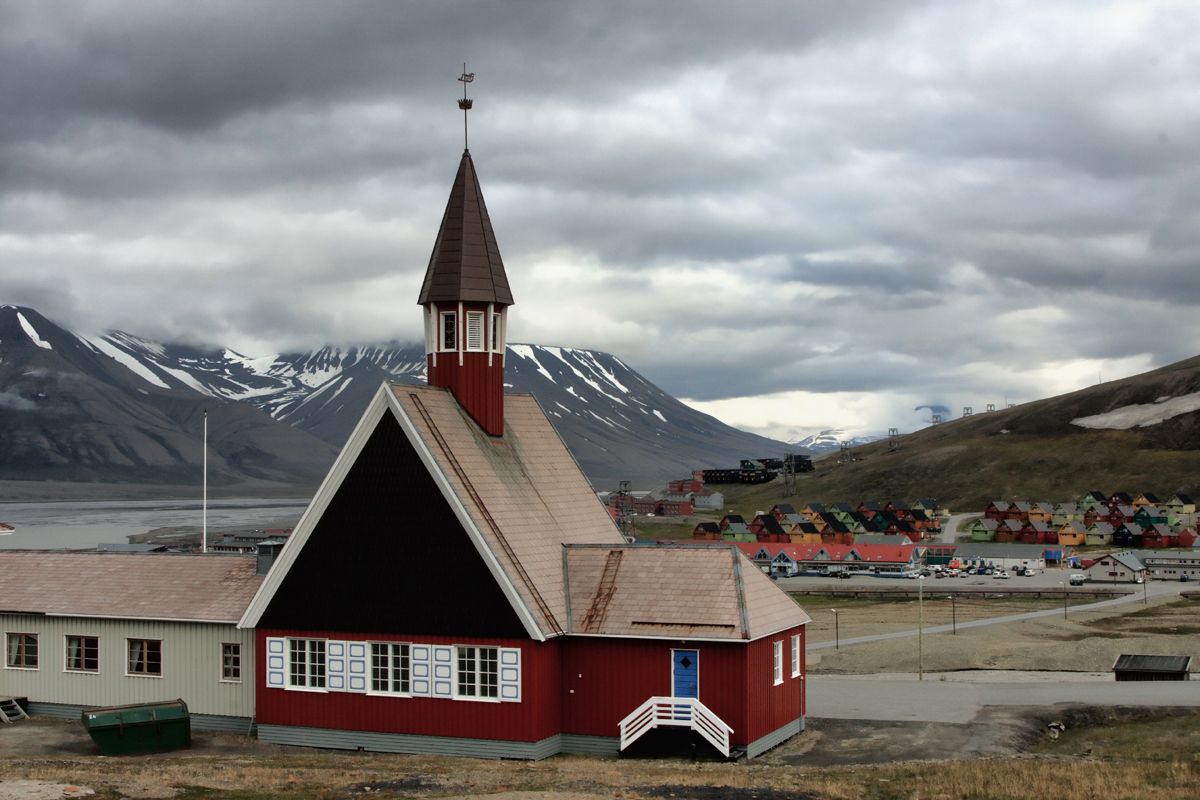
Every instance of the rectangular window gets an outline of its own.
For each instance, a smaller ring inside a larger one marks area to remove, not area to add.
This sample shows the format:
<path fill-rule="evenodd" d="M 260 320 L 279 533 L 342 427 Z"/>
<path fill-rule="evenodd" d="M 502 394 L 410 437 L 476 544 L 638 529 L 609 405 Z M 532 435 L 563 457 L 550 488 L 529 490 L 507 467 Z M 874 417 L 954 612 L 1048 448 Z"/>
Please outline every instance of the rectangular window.
<path fill-rule="evenodd" d="M 66 636 L 66 669 L 69 671 L 98 672 L 98 637 Z"/>
<path fill-rule="evenodd" d="M 127 674 L 134 675 L 162 676 L 161 640 L 133 639 L 128 639 L 128 665 Z"/>
<path fill-rule="evenodd" d="M 466 349 L 476 351 L 485 350 L 484 336 L 485 330 L 485 317 L 484 312 L 475 312 L 467 311 L 466 316 Z"/>
<path fill-rule="evenodd" d="M 290 685 L 294 687 L 326 688 L 326 641 L 319 640 L 291 639 L 290 644 L 290 666 L 289 671 Z"/>
<path fill-rule="evenodd" d="M 233 682 L 240 682 L 241 678 L 240 673 L 241 662 L 240 643 L 222 643 L 222 681 Z"/>
<path fill-rule="evenodd" d="M 17 668 L 36 669 L 38 665 L 38 636 L 34 634 L 10 633 L 7 636 L 7 666 Z"/>
<path fill-rule="evenodd" d="M 441 315 L 441 350 L 457 350 L 457 317 L 455 312 L 443 312 Z"/>
<path fill-rule="evenodd" d="M 801 671 L 800 662 L 801 651 L 800 650 L 800 635 L 794 635 L 791 639 L 791 655 L 792 659 L 791 676 L 795 677 L 799 676 Z"/>
<path fill-rule="evenodd" d="M 491 350 L 498 352 L 503 352 L 503 344 L 501 334 L 501 314 L 497 313 L 492 313 L 491 341 Z"/>
<path fill-rule="evenodd" d="M 783 641 L 778 641 L 773 644 L 773 670 L 774 684 L 778 685 L 783 682 L 782 651 Z"/>
<path fill-rule="evenodd" d="M 371 692 L 410 694 L 410 673 L 411 669 L 409 644 L 396 643 L 371 643 Z"/>
<path fill-rule="evenodd" d="M 457 697 L 498 698 L 499 672 L 498 648 L 461 646 L 457 648 L 458 660 Z"/>

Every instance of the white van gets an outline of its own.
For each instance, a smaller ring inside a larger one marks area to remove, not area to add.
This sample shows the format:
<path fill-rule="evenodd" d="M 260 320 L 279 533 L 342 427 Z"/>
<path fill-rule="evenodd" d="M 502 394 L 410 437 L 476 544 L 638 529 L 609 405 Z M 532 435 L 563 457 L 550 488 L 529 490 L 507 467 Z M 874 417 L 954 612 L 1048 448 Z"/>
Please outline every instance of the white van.
<path fill-rule="evenodd" d="M 1069 583 L 1073 586 L 1083 586 L 1086 580 L 1086 575 L 1077 573 L 1069 575 Z"/>

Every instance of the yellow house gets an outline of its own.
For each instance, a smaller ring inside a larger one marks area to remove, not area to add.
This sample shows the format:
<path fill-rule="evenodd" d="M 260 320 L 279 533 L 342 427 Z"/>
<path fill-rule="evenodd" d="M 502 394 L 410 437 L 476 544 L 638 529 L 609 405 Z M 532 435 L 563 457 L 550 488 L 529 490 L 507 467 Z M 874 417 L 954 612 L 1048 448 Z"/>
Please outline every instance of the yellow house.
<path fill-rule="evenodd" d="M 1086 529 L 1080 521 L 1073 520 L 1064 524 L 1058 531 L 1058 541 L 1059 545 L 1078 546 L 1083 545 L 1087 543 Z"/>

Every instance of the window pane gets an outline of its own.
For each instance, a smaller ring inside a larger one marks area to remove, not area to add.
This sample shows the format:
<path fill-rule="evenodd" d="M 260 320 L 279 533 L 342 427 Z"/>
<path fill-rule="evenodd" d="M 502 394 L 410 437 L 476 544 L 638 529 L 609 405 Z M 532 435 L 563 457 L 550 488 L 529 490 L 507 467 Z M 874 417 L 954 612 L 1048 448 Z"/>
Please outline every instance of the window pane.
<path fill-rule="evenodd" d="M 309 640 L 309 686 L 320 688 L 325 687 L 325 642 L 321 640 Z"/>
<path fill-rule="evenodd" d="M 457 330 L 455 313 L 444 313 L 442 316 L 442 350 L 453 350 L 457 348 L 456 334 Z"/>
<path fill-rule="evenodd" d="M 222 679 L 229 681 L 240 681 L 240 644 L 231 643 L 227 643 L 222 645 Z"/>
<path fill-rule="evenodd" d="M 66 640 L 66 669 L 76 671 L 85 671 L 94 672 L 98 671 L 98 637 L 90 637 L 68 636 Z"/>
<path fill-rule="evenodd" d="M 463 696 L 476 696 L 476 647 L 459 647 L 458 652 L 458 695 Z"/>
<path fill-rule="evenodd" d="M 290 640 L 290 646 L 289 675 L 290 685 L 302 687 L 306 685 L 307 666 L 307 642 L 303 640 Z"/>
<path fill-rule="evenodd" d="M 398 644 L 392 646 L 393 691 L 406 693 L 410 691 L 410 675 L 409 648 L 407 644 Z"/>
<path fill-rule="evenodd" d="M 483 697 L 498 697 L 498 648 L 479 648 L 479 694 Z"/>

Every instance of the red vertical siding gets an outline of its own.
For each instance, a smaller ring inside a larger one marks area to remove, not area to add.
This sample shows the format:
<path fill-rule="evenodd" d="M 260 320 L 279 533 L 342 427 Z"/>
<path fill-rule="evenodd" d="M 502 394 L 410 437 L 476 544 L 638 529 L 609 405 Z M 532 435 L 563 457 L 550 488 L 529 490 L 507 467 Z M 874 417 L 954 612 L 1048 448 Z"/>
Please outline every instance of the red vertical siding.
<path fill-rule="evenodd" d="M 696 649 L 699 653 L 699 700 L 733 728 L 732 741 L 736 744 L 748 744 L 746 709 L 746 664 L 747 644 L 742 642 L 722 643 L 569 637 L 564 643 L 563 656 L 562 704 L 564 733 L 615 737 L 619 735 L 619 722 L 651 696 L 671 696 L 672 649 Z"/>
<path fill-rule="evenodd" d="M 537 642 L 529 640 L 488 639 L 455 640 L 450 638 L 421 636 L 414 639 L 421 643 L 448 645 L 457 644 L 521 648 L 522 652 L 522 701 L 518 703 L 499 703 L 417 697 L 383 697 L 344 692 L 311 692 L 266 688 L 266 658 L 256 659 L 257 714 L 259 723 L 351 730 L 533 742 L 560 733 L 560 640 Z M 288 631 L 259 629 L 256 633 L 256 652 L 266 653 L 266 637 L 326 638 L 346 640 L 413 641 L 414 637 L 349 635 L 327 631 Z"/>
<path fill-rule="evenodd" d="M 468 413 L 492 436 L 502 436 L 504 431 L 503 393 L 504 373 L 504 352 L 496 353 L 474 351 L 461 353 L 463 364 L 459 365 L 459 352 L 440 352 L 436 354 L 436 367 L 434 354 L 427 354 L 427 381 L 429 386 L 448 387 Z M 465 315 L 467 311 L 481 311 L 486 314 L 488 308 L 486 304 L 463 303 L 463 317 L 458 320 L 458 340 L 465 343 L 466 329 Z M 490 346 L 491 320 L 485 317 L 486 342 Z M 448 305 L 438 309 L 441 311 L 457 310 Z"/>
<path fill-rule="evenodd" d="M 747 674 L 745 702 L 747 717 L 746 728 L 736 742 L 742 745 L 752 742 L 803 716 L 804 688 L 806 677 L 804 627 L 799 627 L 753 641 L 746 645 L 746 664 Z M 773 647 L 775 642 L 783 642 L 783 683 L 774 685 L 774 672 Z M 799 676 L 792 678 L 791 647 L 791 636 L 800 635 L 800 652 L 801 668 Z"/>

